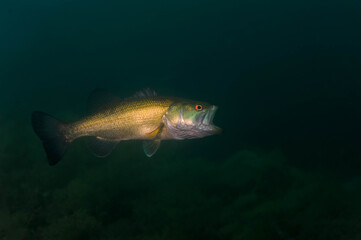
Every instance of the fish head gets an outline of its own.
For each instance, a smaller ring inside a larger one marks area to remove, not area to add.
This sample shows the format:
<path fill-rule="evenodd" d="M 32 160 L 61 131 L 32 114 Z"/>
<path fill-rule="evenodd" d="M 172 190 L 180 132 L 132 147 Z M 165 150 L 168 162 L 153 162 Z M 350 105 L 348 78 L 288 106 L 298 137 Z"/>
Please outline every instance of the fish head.
<path fill-rule="evenodd" d="M 192 101 L 186 100 L 188 101 L 183 100 L 174 103 L 170 106 L 168 111 L 164 117 L 164 123 L 168 134 L 174 139 L 183 139 L 200 138 L 211 135 L 221 133 L 222 131 L 221 129 L 213 124 L 213 119 L 215 115 L 216 111 L 218 107 L 204 102 Z"/>

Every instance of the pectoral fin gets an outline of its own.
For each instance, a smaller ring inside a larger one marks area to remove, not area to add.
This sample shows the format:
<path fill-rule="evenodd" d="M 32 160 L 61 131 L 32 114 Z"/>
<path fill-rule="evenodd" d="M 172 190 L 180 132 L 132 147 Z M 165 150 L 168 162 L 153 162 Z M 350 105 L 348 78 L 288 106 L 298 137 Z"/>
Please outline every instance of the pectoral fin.
<path fill-rule="evenodd" d="M 164 124 L 163 124 L 157 128 L 153 131 L 149 133 L 146 134 L 146 137 L 150 139 L 153 139 L 160 138 L 162 130 L 163 130 Z"/>
<path fill-rule="evenodd" d="M 98 137 L 90 137 L 87 142 L 89 147 L 94 154 L 95 155 L 98 157 L 105 157 L 109 155 L 113 150 L 119 142 L 119 141 L 110 140 Z"/>
<path fill-rule="evenodd" d="M 147 157 L 150 157 L 154 155 L 158 149 L 160 145 L 161 139 L 161 134 L 164 127 L 164 124 L 161 124 L 158 128 L 151 132 L 146 135 L 151 140 L 144 140 L 143 143 L 143 149 Z"/>

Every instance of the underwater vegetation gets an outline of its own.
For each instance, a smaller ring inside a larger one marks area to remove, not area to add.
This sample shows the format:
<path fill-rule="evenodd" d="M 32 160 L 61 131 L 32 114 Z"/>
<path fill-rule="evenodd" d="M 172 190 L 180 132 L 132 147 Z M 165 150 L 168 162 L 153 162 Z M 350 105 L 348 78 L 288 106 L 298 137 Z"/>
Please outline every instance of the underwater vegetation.
<path fill-rule="evenodd" d="M 166 146 L 170 151 L 164 151 L 152 159 L 146 157 L 133 142 L 121 144 L 110 157 L 100 160 L 84 150 L 84 144 L 79 142 L 70 149 L 71 154 L 55 167 L 48 167 L 41 146 L 27 122 L 20 122 L 4 125 L 1 138 L 0 187 L 0 239 L 12 240 L 31 239 L 132 239 L 141 240 L 160 239 L 175 240 L 190 239 L 227 239 L 231 240 L 252 239 L 324 239 L 330 240 L 335 239 L 352 240 L 361 239 L 361 179 L 356 177 L 351 179 L 341 179 L 336 176 L 320 174 L 315 171 L 305 171 L 292 166 L 281 150 L 277 149 L 268 152 L 241 150 L 226 159 L 186 158 L 174 143 L 170 142 Z M 16 143 L 20 138 L 24 147 L 18 148 Z"/>

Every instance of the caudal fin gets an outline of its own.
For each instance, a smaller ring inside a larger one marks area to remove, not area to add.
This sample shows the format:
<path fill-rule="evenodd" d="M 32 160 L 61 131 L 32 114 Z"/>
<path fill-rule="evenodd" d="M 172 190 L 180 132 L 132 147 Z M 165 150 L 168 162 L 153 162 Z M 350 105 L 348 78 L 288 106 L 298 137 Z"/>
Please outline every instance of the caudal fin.
<path fill-rule="evenodd" d="M 66 151 L 70 143 L 66 139 L 64 133 L 66 129 L 65 125 L 60 121 L 49 115 L 45 113 L 37 111 L 32 112 L 32 126 L 35 132 L 42 142 L 47 155 L 47 160 L 48 158 L 49 165 L 54 165 L 59 162 Z"/>

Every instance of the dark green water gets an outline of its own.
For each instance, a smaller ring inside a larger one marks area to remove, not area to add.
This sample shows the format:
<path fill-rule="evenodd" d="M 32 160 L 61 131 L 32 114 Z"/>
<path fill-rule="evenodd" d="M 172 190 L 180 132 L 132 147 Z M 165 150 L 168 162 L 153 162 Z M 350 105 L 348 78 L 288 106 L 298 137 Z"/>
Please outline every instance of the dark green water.
<path fill-rule="evenodd" d="M 0 7 L 0 240 L 32 239 L 173 240 L 251 240 L 255 239 L 280 240 L 322 239 L 361 240 L 361 95 L 361 1 L 342 1 L 239 1 L 176 0 L 172 1 L 88 1 L 2 0 Z M 150 159 L 144 155 L 140 142 L 122 142 L 109 157 L 102 159 L 92 156 L 83 140 L 76 141 L 59 164 L 53 167 L 48 166 L 41 143 L 31 128 L 30 115 L 33 110 L 41 110 L 66 121 L 73 121 L 83 116 L 87 97 L 94 88 L 106 88 L 125 98 L 147 86 L 164 95 L 203 100 L 220 106 L 214 122 L 224 129 L 224 134 L 196 140 L 178 141 L 164 141 L 155 156 Z"/>

